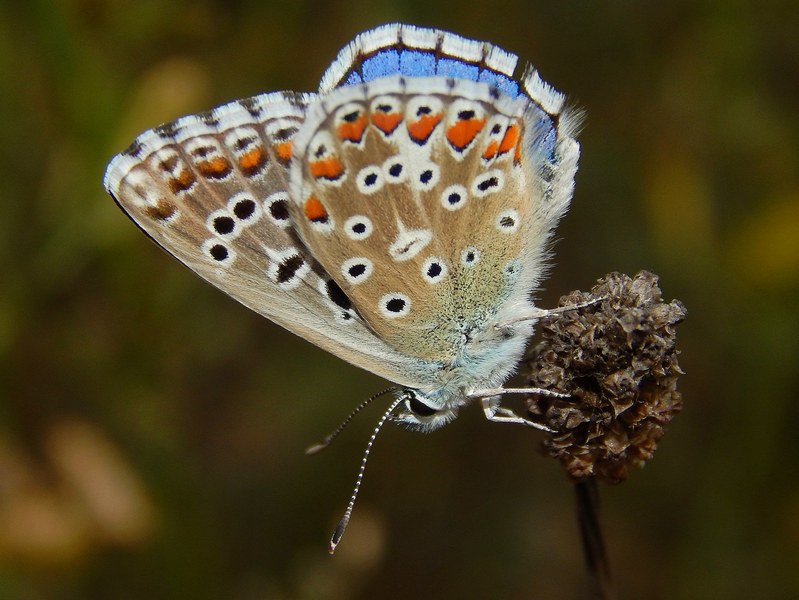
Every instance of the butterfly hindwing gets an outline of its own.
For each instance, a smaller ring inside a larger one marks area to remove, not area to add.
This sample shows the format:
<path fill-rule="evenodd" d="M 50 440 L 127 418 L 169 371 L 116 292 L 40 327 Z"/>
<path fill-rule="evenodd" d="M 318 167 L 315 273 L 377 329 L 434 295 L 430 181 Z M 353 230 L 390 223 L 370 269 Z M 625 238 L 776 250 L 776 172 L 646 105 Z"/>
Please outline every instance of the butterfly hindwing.
<path fill-rule="evenodd" d="M 464 329 L 483 327 L 495 314 L 522 275 L 524 239 L 540 234 L 536 220 L 528 217 L 533 199 L 525 194 L 527 174 L 519 160 L 525 99 L 493 98 L 487 85 L 455 81 L 393 78 L 337 89 L 313 107 L 298 139 L 292 177 L 295 220 L 305 242 L 380 337 L 404 353 L 428 360 L 452 361 Z"/>

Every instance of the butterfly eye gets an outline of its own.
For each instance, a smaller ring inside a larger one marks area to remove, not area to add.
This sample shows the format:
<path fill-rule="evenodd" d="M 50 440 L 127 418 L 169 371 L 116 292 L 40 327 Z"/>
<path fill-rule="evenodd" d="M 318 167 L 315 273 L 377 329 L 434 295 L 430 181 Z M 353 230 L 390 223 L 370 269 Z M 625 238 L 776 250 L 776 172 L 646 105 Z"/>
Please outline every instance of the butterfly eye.
<path fill-rule="evenodd" d="M 399 399 L 402 403 L 402 409 L 398 410 L 394 416 L 395 420 L 413 430 L 422 431 L 431 431 L 446 424 L 456 417 L 457 410 L 442 404 L 438 401 L 428 397 L 416 390 L 406 388 L 402 390 Z"/>
<path fill-rule="evenodd" d="M 407 408 L 417 416 L 424 417 L 429 417 L 437 413 L 440 409 L 430 406 L 422 401 L 414 394 L 407 397 L 406 404 Z"/>

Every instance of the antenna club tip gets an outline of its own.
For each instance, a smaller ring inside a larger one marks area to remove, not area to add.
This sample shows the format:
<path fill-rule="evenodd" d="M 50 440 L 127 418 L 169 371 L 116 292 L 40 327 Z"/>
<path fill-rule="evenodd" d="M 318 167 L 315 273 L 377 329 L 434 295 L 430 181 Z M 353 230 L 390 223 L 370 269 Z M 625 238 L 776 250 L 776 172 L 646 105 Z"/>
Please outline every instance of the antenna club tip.
<path fill-rule="evenodd" d="M 349 520 L 349 516 L 345 515 L 339 522 L 335 529 L 328 546 L 328 551 L 330 555 L 333 555 L 343 535 Z"/>
<path fill-rule="evenodd" d="M 314 444 L 313 444 L 305 449 L 305 455 L 309 455 L 308 456 L 317 454 L 328 447 L 328 443 L 324 441 Z"/>

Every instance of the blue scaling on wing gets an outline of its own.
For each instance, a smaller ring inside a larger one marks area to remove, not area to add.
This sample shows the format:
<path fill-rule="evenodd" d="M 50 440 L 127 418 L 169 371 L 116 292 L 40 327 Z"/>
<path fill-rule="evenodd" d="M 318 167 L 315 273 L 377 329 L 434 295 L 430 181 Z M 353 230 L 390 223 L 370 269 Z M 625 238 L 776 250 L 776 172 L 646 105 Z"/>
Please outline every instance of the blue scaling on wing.
<path fill-rule="evenodd" d="M 479 74 L 478 81 L 494 86 L 507 96 L 516 97 L 520 94 L 519 86 L 517 82 L 505 75 L 501 74 L 489 69 L 483 69 Z"/>
<path fill-rule="evenodd" d="M 436 74 L 440 76 L 449 76 L 461 79 L 476 81 L 478 80 L 480 70 L 477 64 L 469 63 L 458 59 L 446 57 L 442 57 L 437 61 L 436 70 Z"/>
<path fill-rule="evenodd" d="M 419 50 L 408 49 L 401 51 L 399 73 L 406 76 L 415 77 L 427 77 L 436 75 L 436 66 L 435 55 L 431 52 Z"/>
<path fill-rule="evenodd" d="M 555 151 L 555 147 L 557 139 L 557 133 L 553 124 L 550 129 L 542 139 L 539 144 L 543 152 L 549 161 L 552 163 L 556 162 Z"/>
<path fill-rule="evenodd" d="M 393 75 L 400 72 L 400 52 L 395 49 L 388 49 L 379 52 L 372 56 L 364 60 L 361 66 L 361 71 L 364 81 L 371 81 L 383 77 Z"/>
<path fill-rule="evenodd" d="M 346 80 L 342 85 L 345 86 L 359 84 L 363 82 L 361 75 L 357 71 L 353 70 L 348 76 Z"/>
<path fill-rule="evenodd" d="M 539 116 L 533 127 L 534 132 L 529 146 L 533 153 L 544 158 L 553 165 L 556 161 L 555 151 L 557 140 L 557 131 L 556 126 L 551 116 L 539 108 L 535 107 L 530 109 L 535 111 Z"/>
<path fill-rule="evenodd" d="M 391 48 L 379 51 L 363 60 L 359 70 L 356 64 L 344 82 L 339 85 L 345 86 L 357 84 L 397 74 L 412 77 L 445 76 L 486 83 L 495 87 L 502 93 L 510 97 L 517 97 L 521 93 L 518 83 L 509 77 L 486 67 L 481 68 L 480 64 L 445 56 L 437 58 L 433 51 Z"/>
<path fill-rule="evenodd" d="M 394 76 L 409 78 L 449 78 L 486 84 L 499 93 L 510 98 L 528 97 L 547 114 L 558 115 L 563 108 L 564 97 L 542 81 L 533 67 L 528 65 L 522 72 L 517 70 L 517 56 L 489 43 L 470 40 L 444 31 L 394 23 L 385 25 L 361 34 L 341 51 L 336 59 L 325 72 L 320 82 L 319 91 L 324 94 L 338 87 L 356 85 Z"/>

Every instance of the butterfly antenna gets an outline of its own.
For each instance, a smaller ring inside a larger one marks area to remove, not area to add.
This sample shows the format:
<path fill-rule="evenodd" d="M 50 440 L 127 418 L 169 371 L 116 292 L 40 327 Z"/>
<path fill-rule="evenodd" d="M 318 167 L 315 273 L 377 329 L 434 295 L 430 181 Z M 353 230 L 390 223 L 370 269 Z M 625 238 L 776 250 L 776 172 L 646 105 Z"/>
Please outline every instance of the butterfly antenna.
<path fill-rule="evenodd" d="M 386 394 L 396 391 L 397 388 L 392 387 L 384 390 L 366 399 L 359 405 L 340 423 L 336 429 L 329 434 L 321 441 L 308 447 L 305 451 L 305 455 L 313 455 L 319 453 L 330 445 L 354 418 L 359 413 L 373 401 L 378 398 Z"/>
<path fill-rule="evenodd" d="M 375 440 L 380 430 L 396 407 L 404 400 L 400 397 L 395 400 L 385 412 L 377 424 L 368 442 L 363 455 L 353 491 L 344 514 L 336 527 L 329 543 L 328 550 L 331 555 L 335 552 L 336 548 L 340 541 L 350 520 L 358 493 L 362 483 L 367 461 Z"/>

